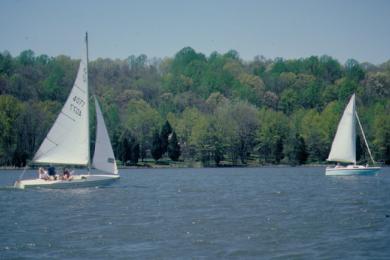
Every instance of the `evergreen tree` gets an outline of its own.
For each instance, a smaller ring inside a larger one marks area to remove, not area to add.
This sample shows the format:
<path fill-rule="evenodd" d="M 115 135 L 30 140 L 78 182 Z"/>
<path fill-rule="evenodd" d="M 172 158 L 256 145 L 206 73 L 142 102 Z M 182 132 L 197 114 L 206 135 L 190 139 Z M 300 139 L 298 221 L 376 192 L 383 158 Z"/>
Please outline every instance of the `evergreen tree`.
<path fill-rule="evenodd" d="M 118 158 L 122 161 L 123 165 L 127 165 L 127 161 L 129 160 L 130 156 L 130 151 L 131 151 L 128 138 L 126 135 L 122 135 L 119 148 L 119 153 Z"/>
<path fill-rule="evenodd" d="M 306 146 L 303 137 L 302 137 L 298 135 L 297 138 L 298 143 L 298 147 L 297 151 L 298 153 L 297 157 L 299 164 L 301 164 L 305 163 L 308 157 L 308 154 L 306 150 Z"/>
<path fill-rule="evenodd" d="M 161 138 L 158 132 L 156 131 L 153 136 L 151 151 L 152 156 L 155 160 L 155 161 L 159 160 L 162 156 L 163 153 L 162 150 Z"/>
<path fill-rule="evenodd" d="M 223 152 L 223 151 L 222 147 L 217 145 L 215 148 L 214 153 L 214 159 L 216 166 L 220 167 L 220 162 L 224 159 Z"/>
<path fill-rule="evenodd" d="M 286 143 L 284 149 L 284 154 L 287 156 L 289 163 L 293 165 L 302 164 L 307 160 L 307 156 L 306 147 L 304 141 L 304 139 L 297 133 L 291 133 L 286 141 Z"/>
<path fill-rule="evenodd" d="M 118 158 L 122 161 L 124 165 L 133 164 L 137 164 L 140 156 L 139 148 L 139 144 L 134 136 L 133 136 L 127 131 L 125 131 L 121 138 L 120 142 L 119 153 Z"/>
<path fill-rule="evenodd" d="M 138 143 L 134 143 L 132 147 L 132 152 L 131 156 L 132 155 L 130 159 L 131 164 L 135 165 L 137 164 L 140 157 L 140 145 Z"/>
<path fill-rule="evenodd" d="M 169 122 L 167 121 L 166 121 L 161 130 L 160 138 L 161 140 L 161 148 L 162 154 L 166 153 L 168 148 L 169 136 L 172 132 L 172 128 Z"/>
<path fill-rule="evenodd" d="M 129 155 L 128 160 L 130 163 L 130 164 L 134 165 L 138 163 L 138 160 L 140 156 L 139 149 L 139 144 L 136 139 L 135 137 L 131 136 L 129 140 L 130 140 L 129 143 L 128 150 L 129 148 Z"/>
<path fill-rule="evenodd" d="M 283 142 L 282 138 L 279 138 L 276 142 L 274 153 L 275 162 L 278 164 L 279 164 L 281 160 L 282 160 L 284 156 L 283 151 Z"/>
<path fill-rule="evenodd" d="M 175 132 L 173 131 L 171 138 L 169 139 L 168 148 L 167 146 L 168 156 L 174 161 L 178 161 L 179 158 L 181 154 L 180 147 L 180 146 L 178 143 L 177 137 Z"/>

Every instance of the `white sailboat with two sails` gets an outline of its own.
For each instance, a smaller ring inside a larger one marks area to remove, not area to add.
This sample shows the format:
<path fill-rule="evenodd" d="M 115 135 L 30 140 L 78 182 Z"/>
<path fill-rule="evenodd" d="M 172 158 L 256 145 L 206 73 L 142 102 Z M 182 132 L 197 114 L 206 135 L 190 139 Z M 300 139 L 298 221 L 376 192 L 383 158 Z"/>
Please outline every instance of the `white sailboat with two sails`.
<path fill-rule="evenodd" d="M 111 144 L 100 107 L 95 96 L 96 119 L 97 123 L 95 150 L 93 159 L 91 164 L 90 155 L 89 109 L 88 68 L 88 38 L 86 33 L 85 44 L 85 48 L 74 85 L 61 111 L 56 120 L 34 157 L 32 162 L 35 164 L 58 165 L 75 165 L 88 167 L 88 174 L 82 175 L 74 175 L 71 180 L 51 180 L 35 179 L 19 180 L 13 185 L 17 188 L 39 187 L 54 188 L 68 188 L 75 187 L 96 186 L 110 183 L 120 178 Z M 91 166 L 105 174 L 90 174 Z"/>
<path fill-rule="evenodd" d="M 376 164 L 372 156 L 372 155 L 356 110 L 355 94 L 353 94 L 347 106 L 339 123 L 335 137 L 327 160 L 343 163 L 353 163 L 345 166 L 337 165 L 334 167 L 326 167 L 326 175 L 374 175 L 378 173 L 381 167 L 379 167 L 364 165 L 357 165 L 356 156 L 356 121 L 358 122 L 367 150 L 374 166 Z"/>

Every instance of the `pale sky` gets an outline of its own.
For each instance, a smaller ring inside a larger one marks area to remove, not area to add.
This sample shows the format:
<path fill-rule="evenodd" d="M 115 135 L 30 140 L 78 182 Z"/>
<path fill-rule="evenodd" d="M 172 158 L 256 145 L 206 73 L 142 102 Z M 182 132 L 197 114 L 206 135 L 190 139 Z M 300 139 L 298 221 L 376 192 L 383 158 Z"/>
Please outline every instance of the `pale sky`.
<path fill-rule="evenodd" d="M 9 50 L 14 57 L 23 50 L 32 49 L 37 55 L 46 54 L 53 57 L 62 54 L 76 58 L 80 57 L 85 30 L 89 32 L 90 58 L 126 58 L 131 55 L 145 54 L 149 57 L 171 57 L 182 48 L 188 46 L 207 55 L 214 51 L 224 53 L 231 49 L 237 50 L 243 60 L 251 60 L 257 55 L 263 55 L 268 58 L 282 57 L 287 59 L 327 54 L 343 62 L 352 57 L 360 62 L 382 63 L 390 59 L 390 1 L 382 0 L 363 1 L 359 0 L 275 0 L 271 1 L 251 0 L 180 0 L 133 0 L 94 0 L 0 0 L 0 51 Z"/>

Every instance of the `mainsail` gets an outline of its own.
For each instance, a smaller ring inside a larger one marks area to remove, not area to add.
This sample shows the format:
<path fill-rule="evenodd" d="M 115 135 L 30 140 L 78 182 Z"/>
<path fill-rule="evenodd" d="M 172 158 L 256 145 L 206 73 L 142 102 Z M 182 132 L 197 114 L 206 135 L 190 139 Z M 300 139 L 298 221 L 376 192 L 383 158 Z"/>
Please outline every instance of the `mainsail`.
<path fill-rule="evenodd" d="M 352 163 L 356 163 L 356 140 L 355 117 L 355 94 L 353 94 L 347 106 L 344 111 L 343 115 L 339 123 L 337 130 L 336 135 L 333 141 L 330 153 L 327 160 L 332 161 Z"/>
<path fill-rule="evenodd" d="M 87 165 L 89 162 L 89 130 L 88 101 L 88 69 L 87 44 L 85 44 L 85 50 L 81 60 L 79 68 L 75 82 L 66 102 L 55 122 L 32 160 L 37 163 L 71 164 L 74 165 Z"/>
<path fill-rule="evenodd" d="M 95 150 L 93 160 L 93 166 L 97 169 L 106 172 L 114 174 L 118 174 L 118 171 L 114 155 L 109 137 L 102 114 L 100 107 L 95 96 L 96 119 L 97 123 L 96 137 Z"/>

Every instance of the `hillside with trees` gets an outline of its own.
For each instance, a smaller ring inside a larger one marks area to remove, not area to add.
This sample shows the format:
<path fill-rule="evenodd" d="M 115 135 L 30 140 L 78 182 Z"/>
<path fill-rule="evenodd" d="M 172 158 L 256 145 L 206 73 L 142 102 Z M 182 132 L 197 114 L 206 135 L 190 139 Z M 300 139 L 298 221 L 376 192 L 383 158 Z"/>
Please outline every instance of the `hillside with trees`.
<path fill-rule="evenodd" d="M 173 58 L 151 59 L 144 55 L 130 56 L 126 60 L 99 59 L 89 62 L 89 78 L 90 90 L 99 98 L 116 156 L 124 165 L 133 165 L 146 160 L 159 160 L 193 162 L 200 162 L 205 166 L 284 164 L 297 165 L 311 163 L 325 163 L 340 117 L 351 95 L 357 93 L 357 109 L 375 159 L 381 163 L 390 164 L 390 61 L 380 65 L 361 63 L 351 59 L 344 64 L 329 56 L 314 56 L 298 59 L 269 59 L 259 56 L 250 61 L 242 60 L 235 50 L 222 54 L 215 52 L 207 56 L 187 47 L 180 50 Z M 49 57 L 45 55 L 35 55 L 30 49 L 13 58 L 7 51 L 0 53 L 0 166 L 22 166 L 31 160 L 64 103 L 75 79 L 79 61 L 65 56 Z M 358 135 L 357 149 L 359 162 L 369 161 L 362 137 Z M 94 116 L 91 116 L 91 129 L 94 134 Z"/>

